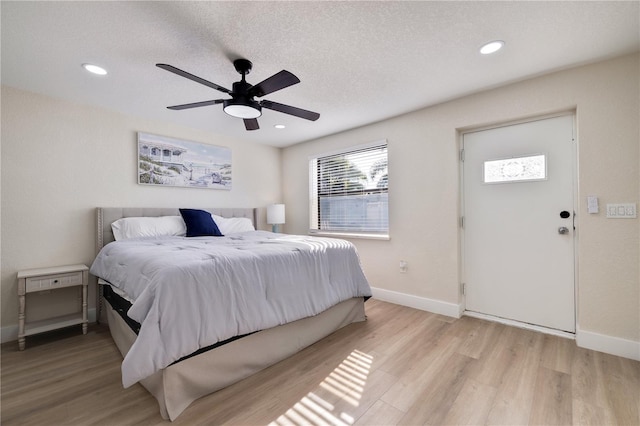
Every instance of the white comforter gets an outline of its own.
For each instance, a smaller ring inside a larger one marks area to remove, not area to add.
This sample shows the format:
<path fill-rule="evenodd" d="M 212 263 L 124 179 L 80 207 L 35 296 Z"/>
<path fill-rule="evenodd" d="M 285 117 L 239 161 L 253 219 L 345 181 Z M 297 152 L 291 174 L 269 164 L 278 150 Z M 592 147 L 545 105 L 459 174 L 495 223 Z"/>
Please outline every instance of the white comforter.
<path fill-rule="evenodd" d="M 138 338 L 126 355 L 122 365 L 123 386 L 128 387 L 198 349 L 235 336 L 273 327 L 317 314 L 340 302 L 353 297 L 371 296 L 371 290 L 361 268 L 354 246 L 349 242 L 337 239 L 286 235 L 262 231 L 254 231 L 222 237 L 168 237 L 118 241 L 109 244 L 102 249 L 91 267 L 91 273 L 125 292 L 134 302 L 127 315 L 141 324 Z"/>

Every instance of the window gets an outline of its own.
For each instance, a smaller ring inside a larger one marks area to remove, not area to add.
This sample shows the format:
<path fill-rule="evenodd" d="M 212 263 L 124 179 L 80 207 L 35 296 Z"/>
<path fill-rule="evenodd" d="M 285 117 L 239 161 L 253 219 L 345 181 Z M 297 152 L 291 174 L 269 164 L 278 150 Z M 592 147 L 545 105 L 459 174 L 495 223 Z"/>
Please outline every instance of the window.
<path fill-rule="evenodd" d="M 376 143 L 318 156 L 310 159 L 310 233 L 328 233 L 388 238 L 388 167 L 387 140 Z"/>
<path fill-rule="evenodd" d="M 546 157 L 543 153 L 538 155 L 534 155 L 494 160 L 484 162 L 484 183 L 500 183 L 511 182 L 534 181 L 545 180 L 547 176 L 546 173 Z"/>

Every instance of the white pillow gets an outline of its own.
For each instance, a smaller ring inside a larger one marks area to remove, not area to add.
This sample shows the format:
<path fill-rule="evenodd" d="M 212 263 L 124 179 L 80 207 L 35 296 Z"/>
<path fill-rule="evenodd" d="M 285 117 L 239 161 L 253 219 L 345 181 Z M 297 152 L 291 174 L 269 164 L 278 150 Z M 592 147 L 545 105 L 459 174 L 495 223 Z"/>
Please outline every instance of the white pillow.
<path fill-rule="evenodd" d="M 220 216 L 216 215 L 212 215 L 214 220 L 220 231 L 224 235 L 241 232 L 251 231 L 255 231 L 252 221 L 248 218 L 224 218 Z"/>
<path fill-rule="evenodd" d="M 111 224 L 111 227 L 116 241 L 126 239 L 142 237 L 171 236 L 186 236 L 186 226 L 181 216 L 163 216 L 161 217 L 130 217 L 117 220 Z"/>

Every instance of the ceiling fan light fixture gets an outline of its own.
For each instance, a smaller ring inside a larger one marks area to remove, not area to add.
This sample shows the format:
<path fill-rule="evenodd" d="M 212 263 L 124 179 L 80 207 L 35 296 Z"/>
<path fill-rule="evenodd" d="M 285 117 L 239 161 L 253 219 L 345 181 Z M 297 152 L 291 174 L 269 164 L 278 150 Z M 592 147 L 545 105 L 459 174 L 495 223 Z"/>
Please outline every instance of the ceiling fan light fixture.
<path fill-rule="evenodd" d="M 234 117 L 245 119 L 251 119 L 260 117 L 262 114 L 260 105 L 256 102 L 252 101 L 248 102 L 243 102 L 237 101 L 233 99 L 229 99 L 224 101 L 223 105 L 224 105 L 223 109 L 225 113 Z"/>

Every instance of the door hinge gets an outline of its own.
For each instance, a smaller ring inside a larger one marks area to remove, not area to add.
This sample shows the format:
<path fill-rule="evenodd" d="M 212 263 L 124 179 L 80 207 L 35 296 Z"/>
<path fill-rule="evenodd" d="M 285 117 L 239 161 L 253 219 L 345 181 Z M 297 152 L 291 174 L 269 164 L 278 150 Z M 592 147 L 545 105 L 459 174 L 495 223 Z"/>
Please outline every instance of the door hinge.
<path fill-rule="evenodd" d="M 465 150 L 463 149 L 461 149 L 460 152 L 460 161 L 463 162 L 464 162 L 465 158 L 465 153 L 464 155 Z"/>
<path fill-rule="evenodd" d="M 461 216 L 460 219 L 460 227 L 464 229 L 464 216 Z"/>
<path fill-rule="evenodd" d="M 461 291 L 462 295 L 466 295 L 466 283 L 461 283 Z"/>

